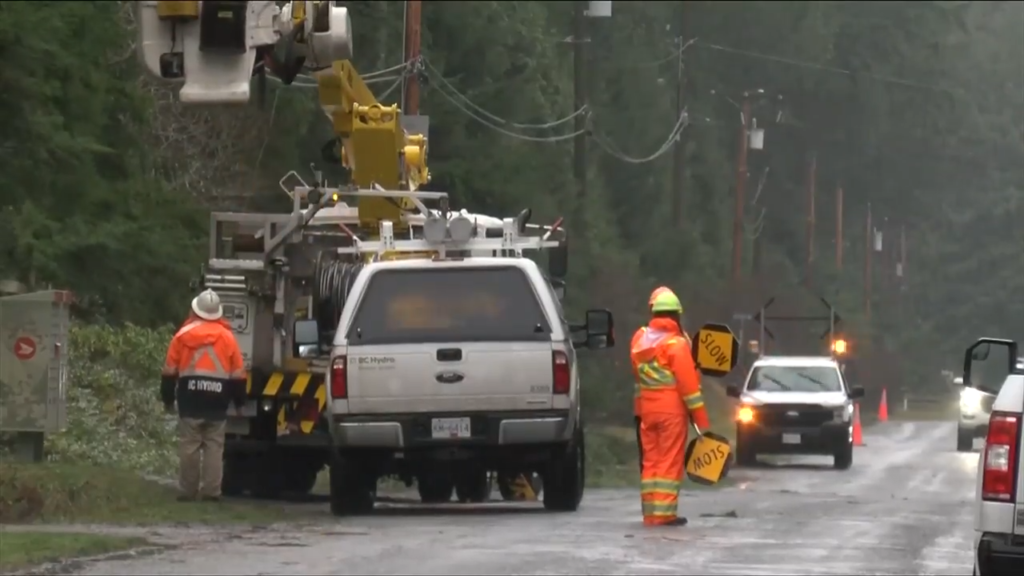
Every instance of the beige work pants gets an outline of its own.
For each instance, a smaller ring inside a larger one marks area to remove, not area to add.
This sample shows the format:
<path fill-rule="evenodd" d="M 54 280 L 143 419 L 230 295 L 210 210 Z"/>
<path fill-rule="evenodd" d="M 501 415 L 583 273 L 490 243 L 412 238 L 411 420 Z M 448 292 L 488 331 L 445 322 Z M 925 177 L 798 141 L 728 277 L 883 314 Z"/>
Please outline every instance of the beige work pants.
<path fill-rule="evenodd" d="M 180 418 L 179 423 L 179 449 L 180 469 L 179 488 L 184 496 L 194 498 L 198 496 L 209 497 L 220 497 L 221 490 L 226 421 L 217 421 L 188 418 Z"/>

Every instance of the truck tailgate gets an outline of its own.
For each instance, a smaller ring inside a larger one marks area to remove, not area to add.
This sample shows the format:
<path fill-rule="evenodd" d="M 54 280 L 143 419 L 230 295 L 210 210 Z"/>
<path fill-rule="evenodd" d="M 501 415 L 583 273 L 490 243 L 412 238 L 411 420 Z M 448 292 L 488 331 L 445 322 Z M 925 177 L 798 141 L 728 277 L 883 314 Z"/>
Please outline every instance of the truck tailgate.
<path fill-rule="evenodd" d="M 550 342 L 479 342 L 452 344 L 445 343 L 356 346 L 348 348 L 348 397 L 350 410 L 355 413 L 394 413 L 535 410 L 552 408 L 552 346 Z"/>

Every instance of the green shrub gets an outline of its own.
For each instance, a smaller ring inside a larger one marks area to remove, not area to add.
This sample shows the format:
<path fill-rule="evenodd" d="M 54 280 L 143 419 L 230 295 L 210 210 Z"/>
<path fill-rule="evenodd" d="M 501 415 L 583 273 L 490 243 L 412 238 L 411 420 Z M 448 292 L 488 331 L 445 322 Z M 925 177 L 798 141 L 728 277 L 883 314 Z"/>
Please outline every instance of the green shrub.
<path fill-rule="evenodd" d="M 164 413 L 159 398 L 159 377 L 167 346 L 173 333 L 170 328 L 155 330 L 130 325 L 122 327 L 77 324 L 72 327 L 70 338 L 68 405 L 68 425 L 66 431 L 47 437 L 46 448 L 48 460 L 64 462 L 77 462 L 124 468 L 155 475 L 171 475 L 176 468 L 175 433 L 176 418 Z"/>

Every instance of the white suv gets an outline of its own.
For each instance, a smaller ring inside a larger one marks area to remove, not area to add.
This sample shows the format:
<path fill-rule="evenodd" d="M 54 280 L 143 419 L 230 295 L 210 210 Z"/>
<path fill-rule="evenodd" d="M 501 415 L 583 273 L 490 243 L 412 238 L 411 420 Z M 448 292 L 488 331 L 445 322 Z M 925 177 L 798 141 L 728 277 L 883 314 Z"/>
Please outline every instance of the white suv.
<path fill-rule="evenodd" d="M 985 438 L 985 444 L 978 466 L 976 486 L 976 503 L 974 545 L 975 551 L 974 576 L 1020 574 L 1024 567 L 1024 478 L 1021 454 L 1022 418 L 1024 414 L 1024 368 L 1017 359 L 1017 344 L 1013 341 L 982 338 L 970 347 L 965 354 L 963 381 L 972 388 L 995 396 Z M 993 347 L 1004 347 L 1008 349 L 1008 359 L 990 357 Z"/>

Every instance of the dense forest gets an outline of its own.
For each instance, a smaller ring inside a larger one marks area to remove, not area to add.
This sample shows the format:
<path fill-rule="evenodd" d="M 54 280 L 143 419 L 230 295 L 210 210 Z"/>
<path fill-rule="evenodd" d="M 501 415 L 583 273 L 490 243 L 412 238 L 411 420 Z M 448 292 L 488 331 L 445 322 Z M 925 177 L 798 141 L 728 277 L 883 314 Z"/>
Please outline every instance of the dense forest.
<path fill-rule="evenodd" d="M 1011 295 L 1024 290 L 1024 2 L 615 2 L 612 18 L 587 18 L 585 39 L 574 37 L 573 2 L 489 1 L 423 3 L 423 66 L 402 66 L 403 2 L 351 2 L 357 65 L 385 103 L 396 103 L 395 73 L 423 71 L 422 113 L 430 116 L 430 188 L 451 193 L 455 207 L 502 215 L 530 206 L 539 222 L 565 215 L 573 250 L 567 303 L 573 312 L 596 306 L 613 308 L 622 334 L 642 322 L 647 294 L 660 283 L 676 288 L 686 305 L 688 326 L 756 311 L 762 300 L 785 293 L 808 302 L 818 293 L 837 306 L 854 351 L 885 365 L 887 378 L 926 388 L 942 368 L 954 368 L 965 343 L 981 334 L 1024 338 L 1024 301 Z M 36 288 L 65 286 L 78 294 L 77 316 L 83 323 L 156 327 L 180 320 L 202 257 L 209 209 L 287 210 L 288 201 L 276 183 L 288 169 L 307 174 L 331 135 L 310 80 L 272 84 L 265 100 L 241 108 L 187 109 L 174 101 L 174 89 L 142 75 L 134 54 L 134 20 L 129 2 L 39 2 L 0 2 L 0 135 L 0 275 Z M 626 352 L 620 349 L 590 362 L 615 377 L 587 381 L 589 410 L 618 417 L 630 410 Z M 763 149 L 750 149 L 746 172 L 736 174 L 743 93 L 764 136 Z M 573 179 L 573 128 L 576 115 L 585 117 L 588 153 L 586 195 Z M 745 186 L 741 280 L 732 281 L 734 199 L 738 177 Z M 574 109 L 573 42 L 585 40 L 585 109 Z M 882 243 L 866 266 L 868 208 Z M 842 188 L 841 235 L 836 213 Z"/>

